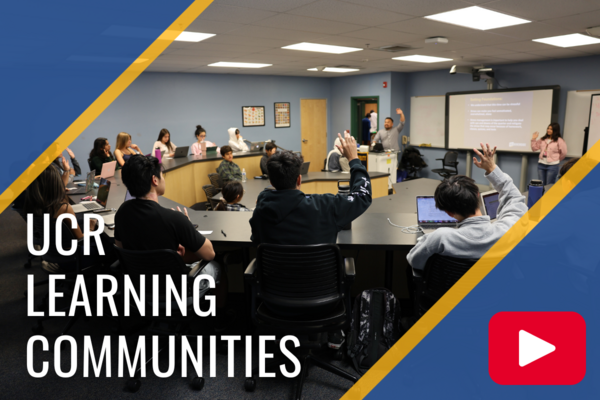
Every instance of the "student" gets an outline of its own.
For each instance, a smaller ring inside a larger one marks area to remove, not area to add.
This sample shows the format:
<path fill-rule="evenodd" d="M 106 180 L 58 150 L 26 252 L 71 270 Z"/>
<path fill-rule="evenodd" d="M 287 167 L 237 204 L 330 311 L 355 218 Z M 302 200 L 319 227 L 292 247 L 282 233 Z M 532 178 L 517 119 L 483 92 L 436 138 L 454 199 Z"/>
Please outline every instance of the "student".
<path fill-rule="evenodd" d="M 117 137 L 115 153 L 114 154 L 118 164 L 118 166 L 122 168 L 126 161 L 132 156 L 136 154 L 142 154 L 142 152 L 138 146 L 131 143 L 131 135 L 125 132 L 120 132 Z"/>
<path fill-rule="evenodd" d="M 370 132 L 375 133 L 377 132 L 377 128 L 378 122 L 377 117 L 378 119 L 378 114 L 373 110 L 371 110 L 370 113 L 370 119 L 371 123 Z"/>
<path fill-rule="evenodd" d="M 337 148 L 341 148 L 341 143 L 339 139 L 340 138 L 336 138 L 333 150 L 329 152 L 327 159 L 325 168 L 327 171 L 336 172 L 340 171 L 349 172 L 350 168 L 347 158 L 343 157 L 341 151 Z"/>
<path fill-rule="evenodd" d="M 538 140 L 539 134 L 537 131 L 532 135 L 531 144 L 532 151 L 540 151 L 538 166 L 538 178 L 543 181 L 543 185 L 555 184 L 559 170 L 559 163 L 566 157 L 567 151 L 567 147 L 566 143 L 562 138 L 560 132 L 560 125 L 557 123 L 551 123 L 547 128 L 546 134 L 542 138 Z"/>
<path fill-rule="evenodd" d="M 268 175 L 267 162 L 270 157 L 277 151 L 277 148 L 275 144 L 271 142 L 267 142 L 265 146 L 265 153 L 262 157 L 260 162 L 260 166 L 262 174 L 264 175 Z"/>
<path fill-rule="evenodd" d="M 222 190 L 222 196 L 223 196 L 221 200 L 215 209 L 215 211 L 251 211 L 243 205 L 238 203 L 242 200 L 244 194 L 244 190 L 243 186 L 240 182 L 236 181 L 231 181 L 226 184 Z"/>
<path fill-rule="evenodd" d="M 397 152 L 401 151 L 398 141 L 400 132 L 402 131 L 405 123 L 405 117 L 402 110 L 398 107 L 396 111 L 399 116 L 400 114 L 400 122 L 397 127 L 393 127 L 394 120 L 388 116 L 385 120 L 384 125 L 384 129 L 378 131 L 371 143 L 371 147 L 372 146 L 379 141 L 382 143 L 384 149 L 392 149 Z"/>
<path fill-rule="evenodd" d="M 522 217 L 528 210 L 525 202 L 525 198 L 514 184 L 511 178 L 497 167 L 493 158 L 496 148 L 492 149 L 487 145 L 481 144 L 483 151 L 473 150 L 481 159 L 473 158 L 474 165 L 485 171 L 485 176 L 499 194 L 499 203 L 496 223 L 490 223 L 490 217 L 482 215 L 479 206 L 479 190 L 473 179 L 460 175 L 453 176 L 439 184 L 435 192 L 436 207 L 459 221 L 458 228 L 438 228 L 434 232 L 424 235 L 408 254 L 407 258 L 414 271 L 419 273 L 423 270 L 428 258 L 434 254 L 440 254 L 460 258 L 466 258 L 479 259 Z"/>
<path fill-rule="evenodd" d="M 229 145 L 232 149 L 234 151 L 247 151 L 249 150 L 248 145 L 244 142 L 239 130 L 240 129 L 234 128 L 229 128 L 228 131 L 230 140 L 229 141 Z"/>
<path fill-rule="evenodd" d="M 51 165 L 56 168 L 59 173 L 62 177 L 63 182 L 67 185 L 73 178 L 75 176 L 81 175 L 81 169 L 79 164 L 75 157 L 75 156 L 71 149 L 67 147 L 66 150 L 70 158 L 72 164 L 72 168 L 62 153 L 55 159 Z"/>
<path fill-rule="evenodd" d="M 152 149 L 158 149 L 162 152 L 165 151 L 164 155 L 169 157 L 173 156 L 177 147 L 175 144 L 170 141 L 170 132 L 166 128 L 162 128 L 159 134 L 158 140 L 153 145 Z M 154 156 L 154 153 L 151 154 Z"/>
<path fill-rule="evenodd" d="M 347 134 L 345 139 L 338 134 L 341 143 L 340 150 L 349 161 L 351 169 L 351 193 L 347 195 L 305 195 L 301 190 L 302 179 L 300 171 L 303 162 L 302 157 L 286 151 L 277 153 L 271 157 L 267 163 L 270 181 L 276 190 L 263 191 L 259 196 L 250 224 L 252 229 L 252 241 L 256 244 L 264 243 L 305 245 L 327 243 L 336 243 L 338 231 L 365 212 L 372 202 L 371 181 L 366 169 L 358 159 L 356 143 L 355 139 Z"/>
<path fill-rule="evenodd" d="M 65 186 L 60 174 L 56 168 L 49 166 L 37 177 L 27 189 L 25 194 L 24 211 L 25 215 L 29 213 L 33 214 L 35 218 L 43 218 L 43 214 L 49 214 L 52 221 L 55 220 L 62 214 L 71 214 L 77 218 L 77 215 L 83 216 L 83 214 L 75 214 L 72 207 L 69 203 L 66 193 Z M 103 234 L 100 235 L 105 255 L 101 256 L 94 240 L 91 240 L 90 255 L 82 258 L 80 267 L 83 268 L 100 263 L 109 265 L 116 261 L 116 256 L 112 250 L 112 246 L 107 236 Z M 42 266 L 48 271 L 54 273 L 62 271 L 67 272 L 74 272 L 76 267 L 74 263 L 59 264 L 59 265 L 46 263 Z M 83 238 L 83 234 L 81 226 L 84 220 L 78 220 L 77 225 L 71 231 L 75 239 L 79 239 Z M 89 224 L 89 230 L 92 231 L 96 229 L 98 222 L 94 219 L 90 219 Z M 69 220 L 65 220 L 70 228 L 71 224 Z M 51 226 L 50 229 L 55 230 L 56 226 Z"/>
<path fill-rule="evenodd" d="M 211 241 L 207 239 L 195 229 L 189 218 L 186 207 L 182 212 L 164 208 L 158 203 L 158 198 L 164 194 L 166 186 L 158 159 L 154 157 L 147 157 L 143 155 L 133 155 L 122 168 L 122 180 L 130 194 L 136 198 L 123 203 L 115 215 L 115 226 L 114 237 L 116 246 L 125 249 L 143 251 L 161 249 L 169 249 L 177 252 L 187 265 L 202 260 L 211 261 L 216 257 Z M 217 301 L 217 325 L 221 325 L 226 314 L 218 311 L 223 309 L 226 303 L 227 283 L 225 271 L 220 268 L 219 264 L 213 262 L 210 269 L 205 266 L 203 274 L 212 274 L 218 284 L 215 291 Z"/>
<path fill-rule="evenodd" d="M 101 174 L 103 163 L 115 161 L 114 155 L 110 152 L 110 145 L 108 139 L 104 138 L 97 138 L 94 142 L 94 146 L 89 156 L 90 167 L 95 170 L 95 175 L 97 176 Z"/>
<path fill-rule="evenodd" d="M 197 142 L 191 145 L 191 150 L 192 154 L 197 155 L 202 154 L 202 143 L 204 142 L 206 145 L 206 147 L 214 147 L 217 145 L 212 142 L 206 140 L 206 134 L 207 136 L 205 129 L 200 125 L 196 125 L 195 135 Z M 217 146 L 217 152 L 219 152 L 219 148 Z"/>
<path fill-rule="evenodd" d="M 361 122 L 362 132 L 362 136 L 363 144 L 369 144 L 370 139 L 371 135 L 370 134 L 371 126 L 370 113 L 367 113 Z"/>
<path fill-rule="evenodd" d="M 240 169 L 238 165 L 233 162 L 233 153 L 231 147 L 226 145 L 220 148 L 220 152 L 223 158 L 223 160 L 217 170 L 222 179 L 224 184 L 230 181 L 242 181 L 242 174 Z"/>

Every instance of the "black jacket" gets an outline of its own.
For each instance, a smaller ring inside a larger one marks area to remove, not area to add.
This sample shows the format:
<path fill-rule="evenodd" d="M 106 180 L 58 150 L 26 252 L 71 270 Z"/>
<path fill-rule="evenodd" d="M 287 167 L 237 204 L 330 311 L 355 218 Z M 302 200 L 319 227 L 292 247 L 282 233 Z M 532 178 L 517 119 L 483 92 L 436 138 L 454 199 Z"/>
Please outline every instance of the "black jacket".
<path fill-rule="evenodd" d="M 267 162 L 269 158 L 265 153 L 260 160 L 260 165 L 261 171 L 263 175 L 268 175 Z"/>
<path fill-rule="evenodd" d="M 370 178 L 365 168 L 358 159 L 350 162 L 351 168 L 351 195 L 342 196 L 329 194 L 319 195 L 306 195 L 299 190 L 294 189 L 277 191 L 273 190 L 265 190 L 258 196 L 257 204 L 250 222 L 252 230 L 252 241 L 256 244 L 265 243 L 295 245 L 302 245 L 326 243 L 337 243 L 337 234 L 342 228 L 365 212 L 372 202 L 372 194 Z"/>

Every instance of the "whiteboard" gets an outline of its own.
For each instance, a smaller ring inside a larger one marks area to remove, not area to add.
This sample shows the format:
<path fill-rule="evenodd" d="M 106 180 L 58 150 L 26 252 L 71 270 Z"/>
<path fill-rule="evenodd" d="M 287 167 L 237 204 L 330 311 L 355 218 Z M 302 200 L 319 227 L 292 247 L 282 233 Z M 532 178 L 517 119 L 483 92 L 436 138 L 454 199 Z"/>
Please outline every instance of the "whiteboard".
<path fill-rule="evenodd" d="M 564 127 L 563 132 L 563 137 L 567 145 L 567 157 L 580 157 L 582 153 L 584 137 L 584 133 L 583 129 L 588 126 L 590 114 L 590 104 L 592 94 L 600 94 L 600 90 L 583 90 L 579 91 L 569 91 L 567 95 L 567 101 Z M 588 148 L 592 147 L 588 145 Z"/>
<path fill-rule="evenodd" d="M 600 140 L 600 95 L 592 96 L 591 108 L 589 118 L 589 136 L 587 150 L 591 149 L 594 144 Z"/>
<path fill-rule="evenodd" d="M 411 145 L 416 146 L 423 144 L 429 144 L 433 147 L 441 148 L 445 148 L 445 95 L 439 96 L 427 96 L 411 97 L 410 128 L 410 141 Z"/>

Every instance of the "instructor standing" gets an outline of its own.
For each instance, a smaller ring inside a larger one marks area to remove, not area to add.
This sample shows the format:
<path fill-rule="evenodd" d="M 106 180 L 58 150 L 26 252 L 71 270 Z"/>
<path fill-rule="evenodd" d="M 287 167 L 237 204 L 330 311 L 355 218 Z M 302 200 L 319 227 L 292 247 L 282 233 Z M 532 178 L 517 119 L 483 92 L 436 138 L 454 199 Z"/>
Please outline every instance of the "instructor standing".
<path fill-rule="evenodd" d="M 376 143 L 381 142 L 384 149 L 392 149 L 397 152 L 401 151 L 400 150 L 399 140 L 399 135 L 403 128 L 405 123 L 405 117 L 402 110 L 399 107 L 395 110 L 400 117 L 400 123 L 395 127 L 393 126 L 394 120 L 390 117 L 386 117 L 384 124 L 384 129 L 379 130 L 371 142 L 371 147 Z"/>

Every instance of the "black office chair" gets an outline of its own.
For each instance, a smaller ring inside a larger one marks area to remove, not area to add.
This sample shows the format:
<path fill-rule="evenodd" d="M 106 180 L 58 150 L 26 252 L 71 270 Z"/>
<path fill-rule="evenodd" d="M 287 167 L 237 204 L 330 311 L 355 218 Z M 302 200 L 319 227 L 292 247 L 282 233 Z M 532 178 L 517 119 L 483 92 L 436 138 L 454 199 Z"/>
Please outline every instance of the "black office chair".
<path fill-rule="evenodd" d="M 439 175 L 445 179 L 449 178 L 451 176 L 458 174 L 457 167 L 458 163 L 457 159 L 458 157 L 458 153 L 454 151 L 448 151 L 445 155 L 443 159 L 435 159 L 441 161 L 443 165 L 441 169 L 434 169 L 430 171 Z"/>
<path fill-rule="evenodd" d="M 414 277 L 416 313 L 419 318 L 426 313 L 479 259 L 468 259 L 445 256 L 438 254 L 434 254 L 427 260 L 422 277 Z"/>
<path fill-rule="evenodd" d="M 219 279 L 219 266 L 214 262 L 203 261 L 195 264 L 192 269 L 188 268 L 179 254 L 175 251 L 166 249 L 147 251 L 139 251 L 127 250 L 114 246 L 118 256 L 119 262 L 118 269 L 122 274 L 120 278 L 122 283 L 124 275 L 128 275 L 138 293 L 140 289 L 140 277 L 145 275 L 145 298 L 146 318 L 151 322 L 147 332 L 153 335 L 166 336 L 175 335 L 179 337 L 188 334 L 191 322 L 197 317 L 193 308 L 193 294 L 192 290 L 194 279 L 200 274 L 212 275 L 217 283 Z M 183 316 L 179 307 L 174 300 L 171 305 L 171 316 L 166 316 L 166 289 L 167 276 L 170 276 L 179 293 L 187 293 L 187 316 Z M 160 316 L 153 316 L 153 275 L 158 275 L 159 310 Z M 135 375 L 126 382 L 126 389 L 132 392 L 138 391 L 141 386 L 138 369 Z M 205 384 L 202 377 L 194 376 L 191 381 L 191 387 L 196 390 L 201 390 Z M 204 279 L 200 285 L 200 297 L 203 298 L 209 291 L 208 282 Z M 182 287 L 181 275 L 187 275 L 186 287 Z"/>
<path fill-rule="evenodd" d="M 324 161 L 324 165 L 322 170 L 320 171 L 323 172 L 329 172 L 329 170 L 327 168 L 327 158 L 325 158 Z"/>
<path fill-rule="evenodd" d="M 209 174 L 208 175 L 209 179 L 212 185 L 220 192 L 224 186 L 224 184 L 220 174 L 216 173 L 211 173 Z"/>
<path fill-rule="evenodd" d="M 88 164 L 89 168 L 89 171 L 91 171 L 95 169 L 92 164 L 92 163 L 91 159 L 87 159 Z M 101 174 L 98 171 L 97 175 Z"/>
<path fill-rule="evenodd" d="M 245 278 L 251 288 L 251 314 L 254 325 L 260 330 L 283 335 L 313 335 L 347 328 L 350 324 L 351 310 L 350 287 L 355 277 L 354 260 L 350 258 L 343 261 L 339 248 L 333 244 L 324 244 L 304 246 L 261 244 L 257 250 L 257 258 L 251 262 L 245 272 Z M 300 399 L 303 385 L 309 365 L 312 364 L 353 382 L 357 381 L 356 377 L 337 367 L 320 359 L 307 348 L 311 344 L 305 342 L 299 347 L 292 351 L 298 355 L 302 368 L 297 380 L 296 399 Z M 246 391 L 254 391 L 256 384 L 255 378 L 246 378 L 245 385 Z M 257 372 L 255 368 L 253 375 Z"/>
<path fill-rule="evenodd" d="M 207 201 L 210 205 L 210 209 L 214 211 L 218 203 L 218 201 L 212 199 L 212 197 L 216 196 L 220 191 L 215 188 L 212 184 L 201 186 L 204 191 L 207 198 Z"/>
<path fill-rule="evenodd" d="M 400 160 L 399 167 L 400 171 L 406 171 L 406 178 L 403 180 L 411 180 L 419 178 L 418 173 L 424 168 L 428 166 L 424 160 L 419 150 L 411 146 L 407 146 L 402 153 Z"/>
<path fill-rule="evenodd" d="M 64 274 L 66 279 L 60 281 L 64 286 L 65 298 L 69 299 L 73 292 L 75 281 L 79 274 L 84 274 L 93 273 L 97 266 L 90 266 L 83 269 L 80 267 L 83 254 L 83 238 L 77 240 L 77 248 L 75 253 L 70 256 L 61 255 L 56 248 L 56 219 L 50 219 L 49 240 L 49 244 L 48 251 L 41 257 L 43 261 L 60 267 L 54 271 L 44 269 L 44 271 L 50 274 Z M 48 315 L 48 299 L 49 293 L 46 293 L 41 302 L 41 306 L 45 311 L 45 316 L 37 319 L 36 325 L 32 327 L 33 334 L 41 334 L 43 331 L 43 321 L 54 318 Z M 63 219 L 62 226 L 62 236 L 61 240 L 63 249 L 70 249 L 73 241 L 75 239 L 70 228 L 70 223 Z M 43 217 L 34 217 L 33 242 L 38 244 L 43 248 L 44 243 L 43 236 Z M 68 319 L 67 323 L 62 332 L 64 336 L 82 315 L 78 307 L 76 314 Z M 44 280 L 34 283 L 35 287 L 47 284 L 49 280 Z M 70 307 L 70 301 L 69 305 L 57 311 L 63 311 L 68 312 Z"/>

